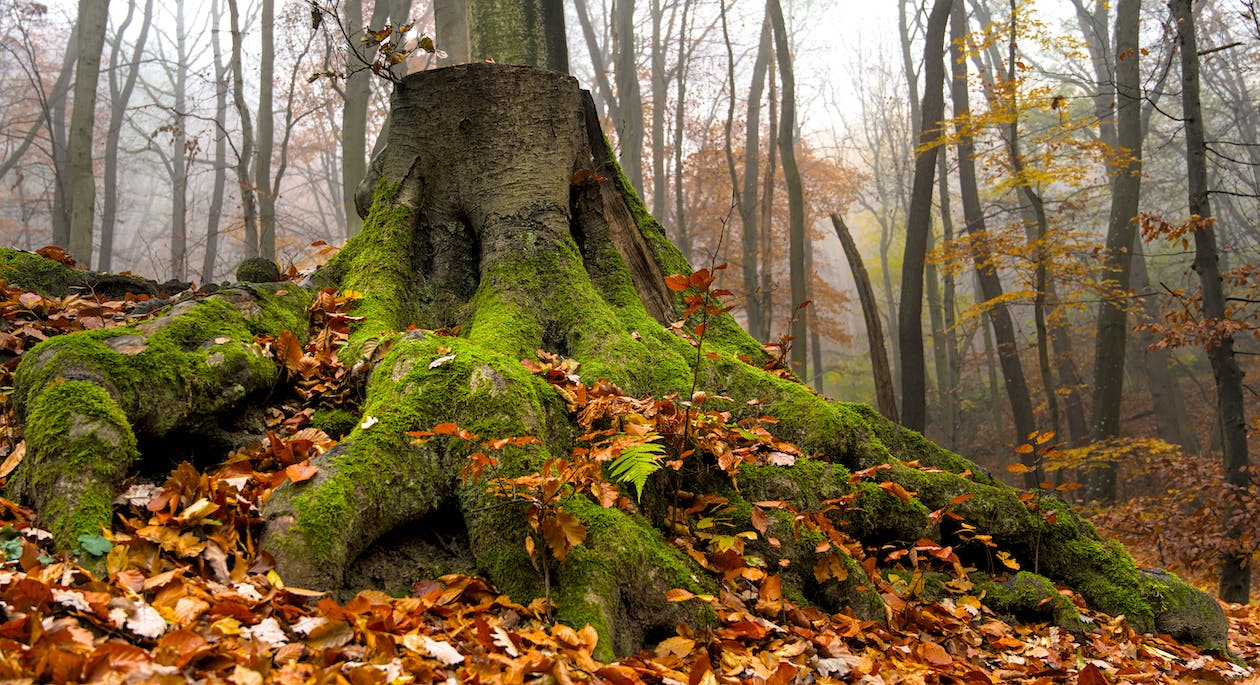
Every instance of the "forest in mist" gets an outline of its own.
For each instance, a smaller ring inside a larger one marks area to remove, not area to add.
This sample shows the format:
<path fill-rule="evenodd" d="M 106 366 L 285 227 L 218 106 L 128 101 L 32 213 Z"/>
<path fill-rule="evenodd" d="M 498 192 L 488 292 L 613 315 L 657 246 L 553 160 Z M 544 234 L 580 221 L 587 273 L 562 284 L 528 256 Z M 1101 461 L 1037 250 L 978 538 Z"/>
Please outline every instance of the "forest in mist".
<path fill-rule="evenodd" d="M 1017 484 L 1057 489 L 1064 498 L 1095 507 L 1098 524 L 1159 564 L 1215 584 L 1219 558 L 1221 597 L 1246 602 L 1251 558 L 1260 548 L 1260 497 L 1247 465 L 1257 445 L 1260 335 L 1260 12 L 1257 0 L 954 0 L 895 0 L 849 17 L 859 31 L 826 28 L 850 15 L 825 0 L 784 0 L 782 38 L 762 4 L 748 0 L 576 0 L 564 3 L 570 71 L 589 89 L 628 180 L 695 268 L 725 266 L 717 286 L 730 291 L 735 315 L 753 336 L 787 355 L 797 376 L 828 397 L 865 403 Z M 59 244 L 84 267 L 198 284 L 229 282 L 242 259 L 261 256 L 299 273 L 313 268 L 362 227 L 353 199 L 379 143 L 393 85 L 401 75 L 451 63 L 426 0 L 82 0 L 78 2 L 0 1 L 0 244 L 30 251 Z"/>

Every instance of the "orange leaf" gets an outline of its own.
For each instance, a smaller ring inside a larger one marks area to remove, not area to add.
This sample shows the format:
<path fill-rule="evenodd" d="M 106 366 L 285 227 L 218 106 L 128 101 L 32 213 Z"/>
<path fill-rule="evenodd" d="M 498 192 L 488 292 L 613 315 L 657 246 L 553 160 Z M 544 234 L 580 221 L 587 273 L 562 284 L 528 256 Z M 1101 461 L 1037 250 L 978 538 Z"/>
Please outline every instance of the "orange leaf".
<path fill-rule="evenodd" d="M 891 481 L 879 482 L 878 486 L 886 492 L 899 498 L 903 501 L 910 501 L 914 493 L 907 491 L 898 483 Z"/>
<path fill-rule="evenodd" d="M 665 281 L 667 286 L 670 290 L 679 291 L 686 290 L 689 286 L 688 277 L 678 274 L 674 274 L 666 277 Z"/>
<path fill-rule="evenodd" d="M 545 539 L 557 560 L 564 560 L 571 548 L 582 543 L 586 537 L 586 528 L 578 519 L 568 512 L 561 512 L 554 517 L 545 518 L 542 522 L 542 532 Z"/>
<path fill-rule="evenodd" d="M 292 482 L 297 483 L 310 479 L 319 472 L 319 468 L 313 464 L 309 459 L 293 464 L 285 468 L 286 474 Z"/>
<path fill-rule="evenodd" d="M 1109 685 L 1106 677 L 1098 667 L 1091 663 L 1080 670 L 1077 680 L 1077 685 Z"/>

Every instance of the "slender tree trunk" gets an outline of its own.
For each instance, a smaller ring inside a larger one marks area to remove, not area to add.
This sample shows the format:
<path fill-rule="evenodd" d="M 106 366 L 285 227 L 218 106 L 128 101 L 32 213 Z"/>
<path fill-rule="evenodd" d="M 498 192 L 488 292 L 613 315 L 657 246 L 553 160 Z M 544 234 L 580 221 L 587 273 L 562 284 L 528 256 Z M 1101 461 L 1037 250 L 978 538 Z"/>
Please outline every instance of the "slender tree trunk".
<path fill-rule="evenodd" d="M 687 38 L 690 28 L 689 19 L 692 0 L 684 0 L 678 49 L 675 114 L 673 143 L 675 188 L 674 186 L 676 243 L 685 258 L 690 262 L 692 255 L 692 246 L 686 222 L 684 187 L 682 182 L 683 175 L 683 150 L 686 116 L 686 84 L 689 66 L 689 51 L 687 47 Z"/>
<path fill-rule="evenodd" d="M 1208 191 L 1206 160 L 1206 137 L 1200 101 L 1199 66 L 1195 22 L 1190 0 L 1170 0 L 1169 5 L 1179 38 L 1182 75 L 1182 105 L 1185 124 L 1189 209 L 1192 221 L 1199 222 L 1194 231 L 1195 257 L 1193 266 L 1201 282 L 1204 319 L 1224 322 L 1227 317 L 1224 292 Z M 1235 357 L 1233 336 L 1226 334 L 1206 349 L 1216 381 L 1219 424 L 1226 480 L 1232 487 L 1245 488 L 1250 484 L 1249 464 L 1242 382 L 1243 375 Z M 1238 551 L 1226 554 L 1221 558 L 1219 590 L 1221 600 L 1245 604 L 1249 600 L 1250 582 L 1249 552 Z M 1227 539 L 1239 541 L 1243 531 L 1232 519 L 1236 512 L 1232 505 L 1226 505 L 1224 514 Z"/>
<path fill-rule="evenodd" d="M 171 173 L 173 182 L 170 233 L 170 276 L 179 281 L 185 280 L 187 267 L 187 199 L 188 170 L 191 161 L 187 144 L 186 122 L 185 117 L 188 113 L 187 96 L 187 76 L 190 69 L 189 62 L 183 0 L 176 0 L 176 62 L 174 72 L 174 123 L 172 133 Z"/>
<path fill-rule="evenodd" d="M 742 191 L 739 198 L 739 207 L 742 229 L 741 238 L 742 274 L 749 333 L 763 342 L 768 340 L 760 334 L 766 327 L 764 320 L 768 315 L 762 307 L 763 293 L 759 289 L 759 271 L 770 270 L 771 266 L 764 253 L 758 255 L 758 231 L 757 210 L 760 152 L 760 118 L 761 100 L 772 46 L 770 21 L 768 15 L 763 18 L 761 34 L 753 67 L 750 91 L 748 96 L 745 123 L 744 171 Z"/>
<path fill-rule="evenodd" d="M 47 100 L 45 115 L 54 174 L 52 213 L 52 244 L 68 248 L 70 237 L 70 174 L 68 158 L 66 120 L 67 95 L 73 85 L 70 79 L 78 60 L 79 50 L 79 27 L 77 22 L 70 36 L 71 49 L 67 50 L 61 66 L 62 70 L 57 82 L 62 88 L 53 87 L 53 96 Z"/>
<path fill-rule="evenodd" d="M 925 263 L 925 289 L 932 342 L 934 373 L 937 388 L 936 397 L 938 409 L 928 416 L 942 424 L 939 428 L 941 434 L 947 437 L 949 422 L 948 416 L 952 403 L 950 392 L 949 366 L 945 346 L 945 335 L 943 319 L 943 307 L 936 265 L 932 263 Z M 931 253 L 935 246 L 935 232 L 929 228 L 926 250 Z M 945 440 L 946 446 L 952 448 L 952 444 Z"/>
<path fill-rule="evenodd" d="M 256 211 L 255 189 L 251 181 L 250 164 L 253 154 L 254 139 L 250 113 L 244 95 L 242 40 L 238 4 L 238 0 L 227 0 L 229 9 L 232 46 L 233 97 L 241 131 L 241 137 L 236 168 L 237 181 L 240 189 L 244 230 L 244 252 L 247 259 L 259 256 L 259 241 Z"/>
<path fill-rule="evenodd" d="M 1105 271 L 1103 276 L 1112 294 L 1100 303 L 1095 347 L 1094 400 L 1090 436 L 1095 442 L 1113 439 L 1120 435 L 1120 406 L 1123 393 L 1127 324 L 1128 295 L 1130 290 L 1131 261 L 1136 229 L 1134 223 L 1138 212 L 1142 165 L 1142 141 L 1139 25 L 1141 0 L 1119 0 L 1116 6 L 1114 75 L 1118 148 L 1125 157 L 1113 172 L 1111 208 L 1103 263 Z M 1108 463 L 1090 471 L 1088 486 L 1089 497 L 1111 503 L 1116 497 L 1116 464 Z"/>
<path fill-rule="evenodd" d="M 101 56 L 108 17 L 108 0 L 80 0 L 78 13 L 79 41 L 78 59 L 75 73 L 74 98 L 68 143 L 68 166 L 70 173 L 70 219 L 68 241 L 68 251 L 82 264 L 92 264 L 93 234 L 96 188 L 93 170 L 93 132 Z"/>
<path fill-rule="evenodd" d="M 967 231 L 972 238 L 972 252 L 982 296 L 989 304 L 988 315 L 993 328 L 997 354 L 1014 422 L 1016 446 L 1025 442 L 1037 430 L 1029 390 L 1020 358 L 1013 320 L 1008 309 L 1002 301 L 1003 289 L 987 243 L 983 211 L 980 202 L 974 161 L 975 151 L 972 139 L 963 123 L 970 112 L 966 62 L 962 60 L 960 41 L 966 34 L 966 12 L 960 3 L 952 9 L 951 22 L 952 99 L 958 137 L 959 185 Z M 1034 488 L 1041 482 L 1040 471 L 1031 455 L 1023 455 L 1024 463 L 1031 469 L 1025 472 L 1025 487 Z"/>
<path fill-rule="evenodd" d="M 924 293 L 924 271 L 928 234 L 931 229 L 931 204 L 939 134 L 939 123 L 943 117 L 944 37 L 948 23 L 951 0 L 935 0 L 929 18 L 924 50 L 924 90 L 915 166 L 906 231 L 906 242 L 902 267 L 901 297 L 898 316 L 901 362 L 901 417 L 904 426 L 922 432 L 926 423 L 926 375 L 922 325 L 922 313 Z"/>
<path fill-rule="evenodd" d="M 943 409 L 945 426 L 946 446 L 956 450 L 960 398 L 958 393 L 959 371 L 959 356 L 956 330 L 955 278 L 951 269 L 944 269 L 943 278 L 942 308 L 945 368 L 944 381 L 948 384 Z M 938 168 L 938 194 L 944 244 L 950 244 L 954 238 L 954 231 L 948 175 L 947 149 L 942 149 L 939 157 Z"/>
<path fill-rule="evenodd" d="M 261 48 L 256 159 L 254 174 L 254 185 L 259 195 L 259 256 L 274 261 L 276 244 L 276 197 L 271 191 L 272 185 L 271 180 L 274 139 L 274 69 L 275 62 L 274 31 L 275 0 L 261 0 Z"/>
<path fill-rule="evenodd" d="M 788 36 L 781 6 L 779 0 L 767 0 L 767 10 L 770 15 L 774 34 L 778 66 L 782 82 L 781 107 L 778 140 L 789 204 L 789 230 L 791 299 L 790 308 L 802 307 L 807 299 L 806 275 L 804 267 L 806 233 L 804 223 L 804 204 L 802 183 L 795 153 L 796 121 L 795 108 L 795 87 Z M 804 374 L 806 365 L 807 319 L 803 312 L 793 310 L 791 362 L 794 373 Z"/>
<path fill-rule="evenodd" d="M 833 212 L 830 217 L 834 228 L 843 248 L 855 281 L 866 329 L 879 412 L 894 422 L 898 421 L 894 387 L 884 342 L 877 301 L 861 256 L 848 228 L 841 216 Z"/>
<path fill-rule="evenodd" d="M 665 67 L 665 45 L 668 41 L 669 36 L 662 36 L 662 25 L 664 17 L 661 0 L 651 0 L 651 81 L 652 103 L 651 129 L 652 157 L 652 211 L 655 217 L 664 217 L 666 212 L 667 191 L 665 162 L 666 114 L 669 81 Z"/>
<path fill-rule="evenodd" d="M 130 0 L 126 19 L 119 25 L 116 41 L 111 54 L 109 79 L 110 87 L 110 115 L 109 132 L 105 141 L 100 255 L 98 261 L 98 269 L 103 272 L 111 271 L 118 202 L 118 152 L 122 128 L 131 96 L 138 78 L 143 51 L 152 22 L 153 0 L 146 0 L 141 19 L 141 27 L 131 52 L 130 61 L 120 87 L 117 81 L 123 72 L 120 60 L 124 34 L 131 21 L 136 2 Z"/>
<path fill-rule="evenodd" d="M 214 173 L 213 187 L 208 210 L 206 230 L 206 243 L 200 275 L 202 285 L 213 281 L 218 253 L 219 226 L 221 220 L 226 180 L 226 136 L 228 68 L 223 58 L 218 29 L 222 15 L 222 7 L 219 0 L 215 0 L 212 7 L 211 38 L 215 75 L 215 120 L 219 129 L 215 132 L 215 142 L 213 163 Z"/>
<path fill-rule="evenodd" d="M 599 45 L 586 0 L 574 0 L 574 6 L 593 67 L 600 103 L 604 106 L 605 115 L 612 121 L 617 122 L 621 120 L 617 99 L 608 77 L 608 69 L 603 48 Z"/>
<path fill-rule="evenodd" d="M 767 71 L 768 89 L 767 114 L 768 114 L 767 144 L 767 163 L 762 182 L 762 195 L 760 209 L 761 270 L 759 291 L 762 310 L 762 335 L 756 336 L 763 340 L 770 341 L 773 329 L 774 302 L 773 281 L 774 258 L 773 215 L 776 175 L 778 162 L 777 157 L 778 118 L 776 105 L 778 97 L 776 85 L 776 71 L 773 64 L 776 58 L 773 52 L 769 56 L 771 64 Z"/>
<path fill-rule="evenodd" d="M 642 168 L 643 144 L 643 113 L 638 76 L 634 34 L 634 0 L 616 0 L 613 7 L 613 22 L 615 54 L 615 76 L 620 117 L 616 122 L 618 137 L 619 161 L 625 175 L 637 192 L 642 193 L 643 185 Z"/>
<path fill-rule="evenodd" d="M 1179 407 L 1181 394 L 1177 391 L 1171 356 L 1168 349 L 1154 347 L 1156 340 L 1150 332 L 1143 330 L 1136 334 L 1130 354 L 1135 355 L 1150 392 L 1153 412 L 1156 418 L 1156 426 L 1159 437 L 1170 444 L 1179 445 L 1189 454 L 1196 454 L 1200 451 L 1194 429 L 1188 425 L 1185 412 Z M 1151 286 L 1146 266 L 1143 241 L 1139 239 L 1134 242 L 1135 250 L 1132 261 L 1132 286 L 1142 306 L 1146 321 L 1159 321 L 1160 311 L 1155 291 Z"/>

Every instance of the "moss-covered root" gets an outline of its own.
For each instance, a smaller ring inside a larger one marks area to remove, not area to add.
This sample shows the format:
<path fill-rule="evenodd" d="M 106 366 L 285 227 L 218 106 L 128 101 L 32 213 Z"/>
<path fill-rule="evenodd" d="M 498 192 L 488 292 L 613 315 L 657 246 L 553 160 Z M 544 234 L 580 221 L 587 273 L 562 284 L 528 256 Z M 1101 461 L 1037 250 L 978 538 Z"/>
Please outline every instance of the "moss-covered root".
<path fill-rule="evenodd" d="M 109 394 L 96 384 L 80 381 L 58 380 L 43 388 L 32 400 L 30 408 L 31 421 L 26 426 L 27 455 L 9 487 L 35 506 L 43 526 L 50 530 L 61 548 L 75 547 L 81 535 L 99 535 L 102 527 L 109 525 L 116 489 L 137 457 L 136 440 L 123 412 Z"/>
<path fill-rule="evenodd" d="M 15 473 L 10 489 L 20 498 L 33 503 L 52 529 L 71 536 L 57 539 L 60 547 L 74 546 L 77 535 L 109 525 L 113 491 L 137 459 L 137 440 L 192 436 L 223 437 L 214 418 L 232 410 L 253 393 L 269 390 L 280 375 L 277 366 L 254 343 L 255 332 L 277 333 L 286 328 L 301 330 L 307 296 L 296 289 L 284 297 L 264 292 L 231 291 L 220 296 L 177 304 L 162 317 L 129 327 L 80 332 L 51 338 L 25 354 L 15 376 L 14 403 L 27 428 L 28 454 Z M 54 493 L 48 485 L 59 484 Z"/>
<path fill-rule="evenodd" d="M 403 529 L 433 533 L 451 530 L 447 522 L 425 518 L 449 516 L 456 504 L 466 510 L 505 510 L 505 502 L 485 494 L 485 483 L 461 486 L 460 473 L 469 454 L 482 448 L 478 443 L 441 435 L 423 444 L 414 444 L 406 432 L 428 430 L 449 421 L 486 439 L 535 435 L 544 443 L 491 453 L 503 462 L 492 475 L 518 476 L 537 469 L 548 455 L 547 444 L 565 444 L 567 436 L 553 434 L 554 427 L 569 427 L 562 400 L 542 381 L 525 370 L 516 359 L 491 353 L 462 339 L 429 335 L 417 331 L 401 336 L 372 373 L 361 422 L 340 447 L 320 460 L 320 475 L 305 483 L 284 485 L 276 491 L 263 512 L 267 523 L 263 544 L 276 557 L 278 569 L 287 582 L 311 587 L 340 588 L 346 567 L 385 533 Z M 486 571 L 495 571 L 495 563 L 529 565 L 521 549 L 511 563 L 502 561 L 498 541 L 510 537 L 514 549 L 524 537 L 523 523 L 517 512 L 507 527 L 485 531 L 471 540 L 472 552 Z M 502 581 L 502 574 L 490 574 L 492 580 Z"/>
<path fill-rule="evenodd" d="M 558 619 L 576 629 L 588 624 L 595 627 L 600 637 L 596 657 L 605 660 L 630 654 L 673 634 L 678 624 L 705 625 L 715 620 L 711 610 L 699 601 L 676 603 L 666 600 L 668 590 L 679 588 L 696 593 L 716 593 L 711 576 L 698 574 L 696 564 L 663 539 L 659 532 L 639 518 L 629 516 L 617 509 L 605 509 L 583 497 L 573 497 L 566 504 L 566 509 L 580 519 L 587 528 L 587 538 L 581 546 L 574 548 L 560 566 L 556 602 Z"/>

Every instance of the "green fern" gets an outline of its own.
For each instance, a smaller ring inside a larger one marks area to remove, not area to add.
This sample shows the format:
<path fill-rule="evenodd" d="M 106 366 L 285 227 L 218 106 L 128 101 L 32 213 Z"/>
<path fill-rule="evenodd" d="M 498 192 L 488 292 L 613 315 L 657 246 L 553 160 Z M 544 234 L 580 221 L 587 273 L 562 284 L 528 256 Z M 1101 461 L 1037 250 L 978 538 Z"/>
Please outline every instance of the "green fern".
<path fill-rule="evenodd" d="M 621 449 L 620 455 L 610 464 L 610 476 L 618 483 L 629 483 L 635 487 L 637 495 L 637 500 L 641 502 L 643 488 L 648 477 L 662 467 L 657 455 L 664 454 L 664 449 L 661 445 L 650 442 L 641 442 Z"/>

